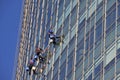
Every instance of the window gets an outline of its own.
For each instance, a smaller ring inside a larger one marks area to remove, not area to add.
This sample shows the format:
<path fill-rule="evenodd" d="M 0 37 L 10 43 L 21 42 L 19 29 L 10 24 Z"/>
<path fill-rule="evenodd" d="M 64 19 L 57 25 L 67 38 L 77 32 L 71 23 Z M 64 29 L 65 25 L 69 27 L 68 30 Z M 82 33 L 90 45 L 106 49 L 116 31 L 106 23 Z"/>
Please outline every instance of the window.
<path fill-rule="evenodd" d="M 56 73 L 52 80 L 58 80 L 58 73 Z M 52 79 L 48 78 L 46 79 L 50 79 L 50 80 Z M 45 80 L 45 79 L 44 78 L 44 80 Z"/>
<path fill-rule="evenodd" d="M 83 70 L 83 61 L 79 62 L 76 66 L 75 75 L 75 80 L 78 80 L 82 78 L 83 72 L 82 74 Z"/>
<path fill-rule="evenodd" d="M 120 72 L 120 59 L 118 62 L 117 60 L 116 67 L 116 74 L 118 75 Z"/>
<path fill-rule="evenodd" d="M 84 71 L 86 72 L 88 69 L 88 62 L 89 64 L 88 59 L 89 61 L 88 57 L 88 53 L 85 53 L 85 57 L 84 66 Z"/>
<path fill-rule="evenodd" d="M 96 22 L 102 17 L 103 13 L 103 2 L 101 2 L 98 6 L 96 10 Z"/>
<path fill-rule="evenodd" d="M 56 18 L 57 8 L 57 1 L 56 1 L 53 6 L 53 10 L 52 17 L 52 26 L 55 26 L 56 22 Z"/>
<path fill-rule="evenodd" d="M 71 71 L 67 76 L 67 80 L 73 80 L 73 72 Z"/>
<path fill-rule="evenodd" d="M 77 4 L 77 0 L 72 0 L 72 7 L 73 7 Z"/>
<path fill-rule="evenodd" d="M 48 11 L 47 16 L 47 20 L 50 20 L 51 16 L 51 14 L 52 2 L 51 0 L 47 1 L 49 2 L 48 5 Z"/>
<path fill-rule="evenodd" d="M 115 47 L 115 43 L 109 50 L 107 50 L 106 54 L 105 65 L 109 64 L 115 57 L 116 55 L 115 51 L 116 51 Z M 112 56 L 111 57 L 111 55 L 112 55 Z"/>
<path fill-rule="evenodd" d="M 71 26 L 72 28 L 75 24 L 77 20 L 77 11 L 78 5 L 76 5 L 72 11 L 71 14 Z"/>
<path fill-rule="evenodd" d="M 85 11 L 86 9 L 86 0 L 79 0 L 80 2 L 79 9 L 80 15 L 79 13 L 80 16 L 80 18 Z"/>
<path fill-rule="evenodd" d="M 120 0 L 116 0 L 118 1 L 119 4 L 120 2 Z"/>
<path fill-rule="evenodd" d="M 116 63 L 116 74 L 119 74 L 120 72 L 120 40 L 118 40 L 117 45 L 117 51 L 116 56 L 117 54 L 116 58 L 117 56 Z"/>
<path fill-rule="evenodd" d="M 60 80 L 64 80 L 65 79 L 66 69 L 66 61 L 61 65 L 60 70 L 60 78 L 59 76 Z"/>
<path fill-rule="evenodd" d="M 89 66 L 90 68 L 93 64 L 93 52 L 92 50 L 89 54 Z"/>
<path fill-rule="evenodd" d="M 120 23 L 117 27 L 117 35 L 119 38 L 120 34 Z"/>
<path fill-rule="evenodd" d="M 88 6 L 90 6 L 94 0 L 88 0 Z"/>
<path fill-rule="evenodd" d="M 95 46 L 94 59 L 96 60 L 99 56 L 100 58 L 101 52 L 101 42 L 100 44 Z"/>
<path fill-rule="evenodd" d="M 95 80 L 98 80 L 96 79 L 100 80 L 101 78 L 99 77 L 103 75 L 103 62 L 101 62 L 97 67 L 96 65 L 94 72 Z"/>
<path fill-rule="evenodd" d="M 48 77 L 46 78 L 51 80 L 51 75 L 52 69 L 48 72 L 47 76 Z"/>
<path fill-rule="evenodd" d="M 67 46 L 63 51 L 61 55 L 60 64 L 64 64 L 62 63 L 66 60 L 67 54 Z"/>
<path fill-rule="evenodd" d="M 85 33 L 85 28 L 84 27 L 78 30 L 78 35 L 77 39 L 78 37 L 77 43 L 78 43 L 82 40 L 84 40 L 84 33 L 85 35 L 84 31 Z"/>
<path fill-rule="evenodd" d="M 56 35 L 59 36 L 61 35 L 61 27 L 57 30 Z"/>
<path fill-rule="evenodd" d="M 117 1 L 113 0 L 107 0 L 107 10 L 111 8 L 110 7 Z"/>
<path fill-rule="evenodd" d="M 91 16 L 90 20 L 91 24 L 91 28 L 93 28 L 95 24 L 95 14 L 94 12 Z"/>
<path fill-rule="evenodd" d="M 58 20 L 60 18 L 63 12 L 64 0 L 60 0 L 59 4 L 58 13 Z"/>
<path fill-rule="evenodd" d="M 78 37 L 76 38 L 78 38 L 77 43 L 78 43 L 84 38 L 85 26 L 85 20 L 84 20 L 79 24 L 78 28 L 78 32 L 76 33 L 78 33 Z"/>
<path fill-rule="evenodd" d="M 54 66 L 53 75 L 54 75 L 58 72 L 59 64 L 59 57 L 54 64 Z"/>
<path fill-rule="evenodd" d="M 86 41 L 85 47 L 86 53 L 88 51 L 89 47 L 89 32 L 86 36 L 86 38 L 85 43 Z"/>
<path fill-rule="evenodd" d="M 94 48 L 93 47 L 94 41 L 94 29 L 92 27 L 90 34 L 90 49 Z"/>
<path fill-rule="evenodd" d="M 75 48 L 75 36 L 70 40 L 69 45 L 68 56 Z"/>
<path fill-rule="evenodd" d="M 54 12 L 52 16 L 53 16 L 52 21 L 52 25 L 55 26 L 56 22 L 56 12 Z"/>
<path fill-rule="evenodd" d="M 88 18 L 87 20 L 86 31 L 86 35 L 90 30 L 90 26 L 91 28 L 90 23 L 90 18 Z"/>
<path fill-rule="evenodd" d="M 69 4 L 70 4 L 71 0 L 65 0 L 65 7 L 66 9 Z"/>
<path fill-rule="evenodd" d="M 65 36 L 68 32 L 69 28 L 69 16 L 65 19 L 64 24 L 63 30 Z"/>
<path fill-rule="evenodd" d="M 90 74 L 86 80 L 92 80 L 92 74 Z"/>
<path fill-rule="evenodd" d="M 71 27 L 70 34 L 70 39 L 71 39 L 77 35 L 75 35 L 76 33 L 76 24 L 72 29 Z"/>
<path fill-rule="evenodd" d="M 107 12 L 106 23 L 106 31 L 111 25 L 112 24 L 115 22 L 116 14 L 116 10 L 114 5 L 111 10 L 110 8 L 110 11 Z"/>
<path fill-rule="evenodd" d="M 113 24 L 106 32 L 106 39 L 105 44 L 107 49 L 114 41 L 115 39 L 115 24 Z"/>
<path fill-rule="evenodd" d="M 84 43 L 84 41 L 83 39 L 80 43 L 79 42 L 77 46 L 76 59 L 76 63 L 77 63 L 83 58 L 83 54 L 84 46 L 83 47 Z"/>
<path fill-rule="evenodd" d="M 102 21 L 100 19 L 100 23 L 98 22 L 100 24 L 96 24 L 96 41 L 101 37 L 102 33 L 103 25 L 102 26 Z"/>
<path fill-rule="evenodd" d="M 105 77 L 104 75 L 104 80 L 113 80 L 115 72 L 115 64 L 114 66 L 115 62 L 115 57 L 105 68 L 105 75 L 104 73 Z"/>
<path fill-rule="evenodd" d="M 118 18 L 120 18 L 120 3 L 118 6 Z"/>
<path fill-rule="evenodd" d="M 72 51 L 68 58 L 68 63 L 67 74 L 69 74 L 72 70 L 74 62 L 74 58 L 73 53 Z"/>

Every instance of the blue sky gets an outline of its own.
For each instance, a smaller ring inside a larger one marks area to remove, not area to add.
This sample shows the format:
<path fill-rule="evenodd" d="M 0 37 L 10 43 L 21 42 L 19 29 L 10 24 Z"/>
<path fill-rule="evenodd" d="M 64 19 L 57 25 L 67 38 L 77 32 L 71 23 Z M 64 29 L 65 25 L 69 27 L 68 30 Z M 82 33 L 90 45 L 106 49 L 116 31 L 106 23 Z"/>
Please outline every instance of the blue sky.
<path fill-rule="evenodd" d="M 18 30 L 20 26 L 19 27 L 20 23 L 20 17 L 22 5 L 22 0 L 0 0 L 0 61 L 3 61 L 0 64 L 0 80 L 12 80 L 12 75 L 13 77 L 12 73 L 13 73 L 14 60 L 16 49 L 17 40 L 18 36 Z"/>

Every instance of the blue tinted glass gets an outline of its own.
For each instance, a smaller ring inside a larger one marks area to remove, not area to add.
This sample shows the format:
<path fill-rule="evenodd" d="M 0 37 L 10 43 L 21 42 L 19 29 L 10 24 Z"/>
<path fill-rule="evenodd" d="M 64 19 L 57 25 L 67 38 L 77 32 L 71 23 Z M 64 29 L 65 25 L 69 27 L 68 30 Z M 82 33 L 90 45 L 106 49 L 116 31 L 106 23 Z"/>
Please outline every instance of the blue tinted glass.
<path fill-rule="evenodd" d="M 65 36 L 68 32 L 69 26 L 69 16 L 65 19 L 64 24 L 63 30 Z"/>
<path fill-rule="evenodd" d="M 118 5 L 118 17 L 120 17 L 120 5 Z"/>
<path fill-rule="evenodd" d="M 51 12 L 52 5 L 52 1 L 50 0 L 49 0 L 49 1 L 48 5 L 49 3 L 48 9 L 48 14 L 47 12 L 48 19 L 46 20 L 50 20 Z"/>
<path fill-rule="evenodd" d="M 116 0 L 118 1 L 119 4 L 120 2 L 120 0 Z"/>
<path fill-rule="evenodd" d="M 66 63 L 62 64 L 62 65 L 60 69 L 60 80 L 64 80 L 65 76 L 66 67 Z"/>
<path fill-rule="evenodd" d="M 93 28 L 90 34 L 90 48 L 93 44 L 94 40 L 94 30 Z"/>
<path fill-rule="evenodd" d="M 71 27 L 73 27 L 76 22 L 77 18 L 77 10 L 78 6 L 76 4 L 76 7 L 72 10 L 71 14 L 72 12 L 71 17 Z"/>
<path fill-rule="evenodd" d="M 80 0 L 80 7 L 79 5 L 80 9 L 79 7 L 80 15 L 79 13 L 80 16 L 85 12 L 86 8 L 86 0 Z"/>
<path fill-rule="evenodd" d="M 102 34 L 102 23 L 97 26 L 96 27 L 96 40 L 98 40 L 98 39 Z"/>
<path fill-rule="evenodd" d="M 72 70 L 73 66 L 73 55 L 72 52 L 68 58 L 68 66 L 67 73 L 68 73 Z"/>
<path fill-rule="evenodd" d="M 76 58 L 76 62 L 79 62 L 83 56 L 84 45 L 83 47 L 84 43 L 84 40 L 82 40 L 79 44 L 78 42 L 77 49 Z"/>
<path fill-rule="evenodd" d="M 69 5 L 71 0 L 65 0 L 65 7 L 67 7 Z"/>
<path fill-rule="evenodd" d="M 92 74 L 89 75 L 91 76 L 88 76 L 87 80 L 92 80 Z"/>
<path fill-rule="evenodd" d="M 59 64 L 59 58 L 54 64 L 54 71 L 53 69 L 54 76 L 58 70 Z"/>
<path fill-rule="evenodd" d="M 106 21 L 106 28 L 108 29 L 113 22 L 115 22 L 116 14 L 116 9 L 115 9 L 107 16 Z"/>
<path fill-rule="evenodd" d="M 94 75 L 96 75 L 101 71 L 102 67 L 103 64 L 101 63 L 95 68 L 94 73 Z"/>
<path fill-rule="evenodd" d="M 115 62 L 115 58 L 106 66 L 105 67 L 105 72 L 106 72 L 112 67 Z"/>
<path fill-rule="evenodd" d="M 58 17 L 59 19 L 62 14 L 63 10 L 64 0 L 60 0 L 59 4 L 59 8 L 58 12 L 59 10 L 58 15 Z"/>
<path fill-rule="evenodd" d="M 89 60 L 87 56 L 89 55 L 87 53 L 85 59 L 84 63 L 84 67 L 85 73 L 87 71 L 88 67 L 88 60 Z"/>
<path fill-rule="evenodd" d="M 120 72 L 120 60 L 118 60 L 116 64 L 116 74 L 119 74 Z"/>

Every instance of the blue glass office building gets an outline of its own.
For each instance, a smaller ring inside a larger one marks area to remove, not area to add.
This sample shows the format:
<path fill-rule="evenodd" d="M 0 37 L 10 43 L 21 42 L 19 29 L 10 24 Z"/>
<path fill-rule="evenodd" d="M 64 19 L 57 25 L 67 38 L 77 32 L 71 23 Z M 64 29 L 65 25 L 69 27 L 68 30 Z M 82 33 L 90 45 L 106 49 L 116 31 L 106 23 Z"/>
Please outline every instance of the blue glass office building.
<path fill-rule="evenodd" d="M 57 35 L 60 35 L 65 34 L 64 43 L 59 44 L 61 45 L 54 48 L 51 44 L 50 50 L 55 54 L 50 58 L 51 63 L 47 66 L 44 72 L 47 76 L 46 80 L 120 80 L 120 0 L 25 0 L 24 2 L 23 11 L 22 22 L 20 39 L 18 45 L 17 58 L 16 69 L 15 80 L 45 80 L 43 79 L 45 78 L 40 75 L 36 75 L 38 76 L 28 78 L 28 74 L 26 72 L 23 65 L 27 65 L 28 61 L 33 54 L 36 46 L 43 47 L 41 48 L 46 48 L 48 44 L 48 36 L 47 32 L 50 27 L 51 26 L 55 27 L 53 29 Z"/>

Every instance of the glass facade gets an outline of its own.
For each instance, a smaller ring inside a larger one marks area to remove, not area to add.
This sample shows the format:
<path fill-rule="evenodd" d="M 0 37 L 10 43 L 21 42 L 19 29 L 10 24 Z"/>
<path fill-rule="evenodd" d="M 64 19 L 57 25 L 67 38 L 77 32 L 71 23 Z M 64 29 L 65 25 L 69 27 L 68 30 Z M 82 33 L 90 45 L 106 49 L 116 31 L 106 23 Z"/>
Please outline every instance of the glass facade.
<path fill-rule="evenodd" d="M 24 68 L 26 68 L 23 66 L 27 65 L 28 61 L 33 54 L 36 46 L 40 47 L 45 48 L 48 46 L 48 41 L 49 41 L 47 32 L 51 25 L 53 28 L 54 32 L 58 35 L 65 35 L 64 40 L 63 38 L 64 42 L 54 48 L 53 45 L 50 45 L 50 51 L 54 53 L 50 59 L 51 63 L 47 65 L 47 66 L 43 72 L 46 74 L 46 79 L 49 80 L 119 80 L 120 78 L 120 0 L 25 0 L 24 3 L 23 12 L 23 16 L 21 30 L 20 40 L 18 50 L 18 55 L 16 69 L 15 80 L 45 80 L 43 79 L 45 78 L 40 75 L 33 76 L 29 76 L 26 72 Z"/>

